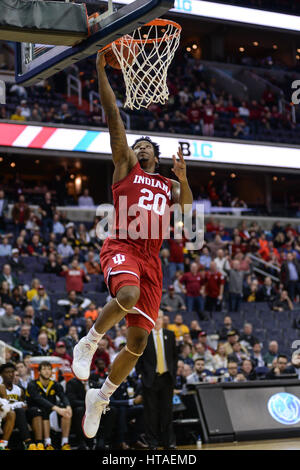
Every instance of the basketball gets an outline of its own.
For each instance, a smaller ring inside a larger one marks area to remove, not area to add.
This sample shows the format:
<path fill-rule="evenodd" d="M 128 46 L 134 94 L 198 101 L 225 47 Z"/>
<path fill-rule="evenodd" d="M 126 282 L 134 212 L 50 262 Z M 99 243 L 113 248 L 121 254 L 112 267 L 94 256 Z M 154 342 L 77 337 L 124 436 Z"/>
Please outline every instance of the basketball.
<path fill-rule="evenodd" d="M 139 48 L 137 43 L 133 43 L 132 44 L 131 39 L 129 35 L 129 42 L 130 41 L 128 44 L 124 43 L 123 48 L 122 47 L 120 43 L 115 45 L 120 53 L 122 49 L 122 53 L 124 58 L 129 65 L 131 65 L 133 61 L 135 56 L 137 55 Z M 111 47 L 105 55 L 105 57 L 107 64 L 116 69 L 121 69 L 119 62 L 112 48 Z"/>

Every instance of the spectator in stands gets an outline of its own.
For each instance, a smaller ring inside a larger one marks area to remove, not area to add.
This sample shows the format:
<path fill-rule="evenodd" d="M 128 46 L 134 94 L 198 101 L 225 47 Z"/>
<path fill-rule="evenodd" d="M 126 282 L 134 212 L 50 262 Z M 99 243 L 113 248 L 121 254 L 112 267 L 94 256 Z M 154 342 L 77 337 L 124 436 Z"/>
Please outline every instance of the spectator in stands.
<path fill-rule="evenodd" d="M 57 212 L 55 212 L 53 216 L 53 233 L 55 233 L 57 235 L 63 235 L 65 231 L 65 228 L 63 224 L 61 223 L 60 218 L 60 214 Z"/>
<path fill-rule="evenodd" d="M 287 356 L 283 354 L 279 354 L 277 358 L 273 360 L 273 366 L 269 372 L 267 373 L 266 378 L 267 380 L 271 380 L 279 378 L 287 374 L 294 374 L 295 372 L 294 367 L 292 366 L 288 366 L 288 358 Z"/>
<path fill-rule="evenodd" d="M 9 244 L 9 239 L 7 236 L 3 236 L 0 246 L 0 256 L 11 256 L 12 251 L 12 247 L 10 243 Z M 1 199 L 0 201 L 1 203 Z"/>
<path fill-rule="evenodd" d="M 216 263 L 213 260 L 210 265 L 210 269 L 205 274 L 205 280 L 206 310 L 210 312 L 210 315 L 216 309 L 220 309 L 222 304 L 224 288 L 225 280 L 221 273 L 217 271 Z"/>
<path fill-rule="evenodd" d="M 37 351 L 37 344 L 35 340 L 30 336 L 30 332 L 31 328 L 29 325 L 23 324 L 20 329 L 20 331 L 15 340 L 13 344 L 15 348 L 20 350 L 23 354 L 27 354 L 36 355 Z"/>
<path fill-rule="evenodd" d="M 29 254 L 32 256 L 38 257 L 39 256 L 46 256 L 46 247 L 43 245 L 39 234 L 35 233 L 32 237 L 32 238 L 27 248 Z"/>
<path fill-rule="evenodd" d="M 232 361 L 236 362 L 239 365 L 241 365 L 244 359 L 249 358 L 249 355 L 247 349 L 239 342 L 241 341 L 236 341 L 232 346 L 233 351 L 232 353 L 228 355 L 228 362 L 232 362 Z"/>
<path fill-rule="evenodd" d="M 246 348 L 253 347 L 256 342 L 257 344 L 258 340 L 253 334 L 253 325 L 250 323 L 245 323 L 244 326 L 243 331 L 242 331 L 240 336 L 240 340 L 244 345 Z"/>
<path fill-rule="evenodd" d="M 26 416 L 26 411 L 25 395 L 24 390 L 14 383 L 14 380 L 16 371 L 16 367 L 14 363 L 6 363 L 1 366 L 0 370 L 0 374 L 2 378 L 3 384 L 6 390 L 6 395 L 10 405 L 11 410 L 15 412 L 15 428 L 17 428 L 19 432 L 22 443 L 25 450 L 36 450 L 31 439 L 27 421 Z"/>
<path fill-rule="evenodd" d="M 69 368 L 72 364 L 73 361 L 71 356 L 67 353 L 66 349 L 66 345 L 64 341 L 59 340 L 57 343 L 56 342 L 54 353 L 53 351 L 52 356 L 59 357 L 63 362 L 63 366 Z"/>
<path fill-rule="evenodd" d="M 232 323 L 232 320 L 230 316 L 226 315 L 224 318 L 223 322 L 223 326 L 219 331 L 218 330 L 219 340 L 223 341 L 227 341 L 227 336 L 228 332 L 232 330 L 236 330 L 237 331 L 234 327 Z"/>
<path fill-rule="evenodd" d="M 212 372 L 205 367 L 205 363 L 204 359 L 199 358 L 197 359 L 196 359 L 194 364 L 193 373 L 186 378 L 186 384 L 189 385 L 196 385 L 197 383 L 206 382 L 207 377 L 208 377 L 212 376 Z"/>
<path fill-rule="evenodd" d="M 94 207 L 95 205 L 93 198 L 91 197 L 89 193 L 89 189 L 85 188 L 83 191 L 83 193 L 78 199 L 78 206 L 81 207 Z"/>
<path fill-rule="evenodd" d="M 243 296 L 243 285 L 244 275 L 240 268 L 240 263 L 237 259 L 232 262 L 232 269 L 227 270 L 228 274 L 228 280 L 229 302 L 229 312 L 239 312 L 241 303 Z"/>
<path fill-rule="evenodd" d="M 258 341 L 253 344 L 251 353 L 250 358 L 253 363 L 255 367 L 264 367 L 265 365 L 265 361 L 262 355 L 262 347 L 260 342 Z"/>
<path fill-rule="evenodd" d="M 294 308 L 293 304 L 292 302 L 288 295 L 288 294 L 287 290 L 283 290 L 279 295 L 277 299 L 275 299 L 272 305 L 272 310 L 275 311 L 281 312 L 290 310 L 291 312 Z"/>
<path fill-rule="evenodd" d="M 72 307 L 77 307 L 80 312 L 83 312 L 86 308 L 90 306 L 91 302 L 91 300 L 87 298 L 85 298 L 77 294 L 75 290 L 70 290 L 66 299 L 62 299 L 58 300 L 58 305 L 66 307 L 65 308 L 68 313 L 70 309 Z"/>
<path fill-rule="evenodd" d="M 248 359 L 244 359 L 242 362 L 240 369 L 240 370 L 244 375 L 247 381 L 248 380 L 257 380 L 256 372 L 255 371 L 253 367 L 252 361 Z"/>
<path fill-rule="evenodd" d="M 266 366 L 270 368 L 271 367 L 274 360 L 274 359 L 278 357 L 278 353 L 279 349 L 277 340 L 273 340 L 269 342 L 268 350 L 266 354 L 264 355 L 264 359 Z"/>
<path fill-rule="evenodd" d="M 281 270 L 281 280 L 284 284 L 286 289 L 287 289 L 289 298 L 294 301 L 296 295 L 300 295 L 300 264 L 295 257 L 293 253 L 287 253 L 286 260 L 282 263 Z"/>
<path fill-rule="evenodd" d="M 186 299 L 186 303 L 188 312 L 196 311 L 198 315 L 200 320 L 204 320 L 206 318 L 204 314 L 204 301 L 203 297 L 204 289 L 204 281 L 202 276 L 198 271 L 199 267 L 198 263 L 193 262 L 190 266 L 190 272 L 183 274 L 179 281 L 185 287 Z"/>
<path fill-rule="evenodd" d="M 18 202 L 14 204 L 13 208 L 12 209 L 12 217 L 14 225 L 14 230 L 15 236 L 18 236 L 20 232 L 24 227 L 25 229 L 25 225 L 30 216 L 30 210 L 28 205 L 25 201 L 25 197 L 22 193 L 19 197 Z"/>
<path fill-rule="evenodd" d="M 206 345 L 202 343 L 200 341 L 196 343 L 195 344 L 193 349 L 194 353 L 192 357 L 193 361 L 194 361 L 199 358 L 204 359 L 206 368 L 212 371 L 214 370 L 214 363 L 213 361 L 214 357 L 210 349 L 206 348 Z"/>
<path fill-rule="evenodd" d="M 94 251 L 89 251 L 87 256 L 87 260 L 84 264 L 85 269 L 88 275 L 99 274 L 101 273 L 101 270 L 100 263 L 94 259 L 95 257 Z"/>
<path fill-rule="evenodd" d="M 169 249 L 170 253 L 169 262 L 169 271 L 171 282 L 175 279 L 176 270 L 177 271 L 184 271 L 184 253 L 183 251 L 185 246 L 185 242 L 184 239 L 172 238 L 171 237 L 168 241 Z"/>
<path fill-rule="evenodd" d="M 6 197 L 5 198 L 5 193 L 2 188 L 1 190 L 0 188 L 0 231 L 5 231 L 6 227 L 6 221 L 8 210 L 8 201 Z"/>
<path fill-rule="evenodd" d="M 20 317 L 14 314 L 13 306 L 10 304 L 6 304 L 4 308 L 5 308 L 5 314 L 0 317 L 0 331 L 4 331 L 13 332 L 17 330 L 19 328 L 21 321 Z"/>
<path fill-rule="evenodd" d="M 76 344 L 78 343 L 79 339 L 77 330 L 76 326 L 72 325 L 69 329 L 68 334 L 60 338 L 60 342 L 64 343 L 66 347 L 66 352 L 72 359 L 73 355 L 73 350 Z"/>
<path fill-rule="evenodd" d="M 26 120 L 25 116 L 22 115 L 21 112 L 22 111 L 20 106 L 17 106 L 14 113 L 10 116 L 10 120 L 17 121 L 24 121 Z"/>
<path fill-rule="evenodd" d="M 72 414 L 70 403 L 60 384 L 50 379 L 52 375 L 52 366 L 50 362 L 44 361 L 39 364 L 39 378 L 30 382 L 27 388 L 26 396 L 29 409 L 28 414 L 29 419 L 35 421 L 36 425 L 34 431 L 36 442 L 42 442 L 43 436 L 46 450 L 54 450 L 50 435 L 50 422 L 49 417 L 51 412 L 55 411 L 59 417 L 62 431 L 61 446 L 61 450 L 71 450 L 69 443 L 69 437 Z M 41 388 L 37 382 L 42 383 Z M 58 405 L 58 397 L 60 401 Z"/>
<path fill-rule="evenodd" d="M 16 370 L 17 370 L 19 374 L 19 378 L 17 384 L 20 387 L 25 391 L 26 391 L 28 384 L 32 379 L 31 376 L 30 372 L 23 361 L 19 360 L 16 364 Z"/>
<path fill-rule="evenodd" d="M 222 379 L 223 382 L 237 382 L 238 380 L 238 366 L 237 362 L 233 361 L 228 361 L 227 369 L 227 373 L 225 373 Z"/>
<path fill-rule="evenodd" d="M 12 270 L 10 264 L 5 264 L 3 267 L 2 272 L 0 275 L 0 283 L 2 283 L 4 281 L 8 282 L 9 290 L 11 290 L 19 284 L 18 279 L 12 272 Z"/>
<path fill-rule="evenodd" d="M 249 302 L 255 302 L 260 301 L 261 297 L 261 295 L 258 281 L 259 280 L 255 279 L 251 281 L 250 286 L 249 285 L 245 287 L 244 286 L 243 292 L 244 290 L 244 301 Z"/>
<path fill-rule="evenodd" d="M 192 357 L 193 355 L 193 353 L 191 345 L 187 344 L 181 343 L 178 349 L 179 353 L 178 357 L 185 363 L 183 364 L 188 364 L 192 368 L 194 364 L 194 361 Z"/>
<path fill-rule="evenodd" d="M 175 293 L 175 290 L 173 285 L 169 285 L 168 290 L 168 292 L 162 296 L 161 304 L 160 308 L 164 311 L 162 312 L 176 313 L 181 310 L 186 310 L 186 307 L 182 298 L 180 295 Z"/>
<path fill-rule="evenodd" d="M 233 353 L 233 345 L 239 340 L 239 336 L 237 331 L 233 329 L 234 330 L 230 330 L 227 334 L 227 341 L 225 344 L 224 342 L 226 353 L 228 355 Z"/>
<path fill-rule="evenodd" d="M 90 277 L 85 274 L 84 270 L 79 267 L 78 259 L 74 259 L 71 263 L 71 267 L 69 268 L 65 265 L 63 265 L 63 270 L 60 274 L 65 277 L 66 281 L 66 289 L 68 293 L 74 289 L 77 293 L 81 294 L 83 290 L 83 282 L 90 282 Z"/>
<path fill-rule="evenodd" d="M 60 110 L 56 112 L 54 116 L 55 122 L 60 123 L 71 124 L 72 122 L 72 116 L 70 112 L 69 107 L 67 103 L 62 103 L 61 106 Z"/>
<path fill-rule="evenodd" d="M 12 272 L 16 274 L 17 275 L 25 271 L 27 269 L 26 268 L 23 262 L 20 258 L 19 254 L 19 250 L 17 248 L 13 248 L 11 254 L 11 258 L 9 262 Z"/>
<path fill-rule="evenodd" d="M 51 191 L 47 191 L 44 196 L 44 199 L 40 204 L 38 209 L 41 216 L 42 224 L 42 229 L 44 237 L 51 232 L 52 232 L 53 228 L 53 217 L 55 209 L 55 207 L 54 203 L 52 199 Z"/>
<path fill-rule="evenodd" d="M 228 357 L 226 353 L 226 348 L 224 344 L 225 343 L 219 342 L 217 348 L 216 353 L 213 357 L 213 369 L 217 371 L 218 369 L 222 369 L 222 368 L 226 369 L 227 367 L 228 361 Z"/>
<path fill-rule="evenodd" d="M 91 364 L 91 370 L 92 372 L 95 368 L 95 363 L 96 359 L 102 359 L 105 363 L 106 368 L 108 368 L 111 362 L 109 353 L 108 348 L 108 341 L 106 338 L 102 338 L 98 344 L 98 348 L 96 351 Z"/>
<path fill-rule="evenodd" d="M 21 100 L 20 105 L 21 112 L 20 113 L 25 119 L 26 120 L 30 120 L 31 115 L 31 111 L 27 104 L 27 101 L 25 100 Z"/>
<path fill-rule="evenodd" d="M 88 308 L 84 313 L 84 318 L 90 318 L 94 321 L 93 322 L 97 319 L 98 315 L 101 310 L 101 308 L 97 309 L 96 306 L 97 305 L 93 302 L 91 302 L 88 307 Z"/>
<path fill-rule="evenodd" d="M 45 287 L 41 284 L 38 288 L 38 294 L 33 297 L 32 302 L 32 307 L 34 308 L 35 314 L 41 318 L 45 318 L 44 317 L 49 315 L 51 308 L 51 304 L 50 299 L 46 292 Z"/>
<path fill-rule="evenodd" d="M 64 259 L 68 259 L 72 257 L 74 253 L 74 251 L 72 247 L 68 241 L 68 238 L 64 236 L 64 238 L 63 236 L 61 242 L 58 246 L 57 251 Z"/>
<path fill-rule="evenodd" d="M 52 356 L 52 355 L 54 351 L 54 343 L 50 340 L 49 339 L 47 333 L 43 330 L 38 336 L 37 349 L 36 354 L 39 356 Z"/>
<path fill-rule="evenodd" d="M 204 346 L 205 350 L 209 350 L 212 354 L 215 354 L 216 350 L 215 352 L 214 348 L 209 345 L 209 340 L 205 331 L 200 331 L 199 335 L 198 336 L 198 341 Z"/>
<path fill-rule="evenodd" d="M 241 116 L 239 112 L 237 112 L 234 117 L 230 120 L 232 131 L 232 136 L 235 137 L 242 139 L 240 138 L 248 137 L 249 133 L 249 128 L 246 123 L 245 119 Z"/>
<path fill-rule="evenodd" d="M 265 302 L 270 302 L 274 301 L 277 294 L 277 292 L 274 286 L 273 285 L 271 277 L 267 276 L 266 276 L 264 280 L 264 283 L 262 287 L 261 288 L 261 293 L 260 291 L 261 296 L 261 300 Z"/>
<path fill-rule="evenodd" d="M 59 275 L 60 274 L 62 270 L 62 266 L 57 262 L 57 257 L 55 253 L 50 253 L 48 256 L 48 260 L 46 264 L 44 266 L 44 273 L 53 274 Z"/>
<path fill-rule="evenodd" d="M 11 304 L 13 305 L 14 311 L 16 313 L 21 314 L 27 305 L 28 304 L 25 293 L 22 286 L 20 285 L 15 287 L 14 287 L 11 294 Z"/>
<path fill-rule="evenodd" d="M 202 123 L 203 121 L 202 130 L 202 134 L 205 136 L 210 136 L 210 137 L 214 135 L 214 124 L 216 117 L 217 119 L 217 115 L 215 112 L 215 108 L 210 99 L 206 99 L 204 104 L 201 109 L 202 113 Z"/>
<path fill-rule="evenodd" d="M 174 319 L 174 323 L 168 325 L 168 330 L 173 331 L 175 335 L 176 341 L 181 341 L 185 333 L 189 333 L 189 329 L 188 326 L 183 323 L 183 318 L 181 314 L 176 314 Z"/>
<path fill-rule="evenodd" d="M 70 314 L 68 313 L 67 315 L 66 313 L 63 319 L 63 322 L 58 324 L 57 329 L 57 335 L 59 339 L 68 334 L 69 328 L 72 326 L 73 320 Z"/>
<path fill-rule="evenodd" d="M 191 338 L 193 341 L 198 339 L 199 334 L 202 330 L 200 326 L 198 321 L 196 320 L 192 320 L 190 324 L 190 329 L 189 327 L 190 333 Z"/>

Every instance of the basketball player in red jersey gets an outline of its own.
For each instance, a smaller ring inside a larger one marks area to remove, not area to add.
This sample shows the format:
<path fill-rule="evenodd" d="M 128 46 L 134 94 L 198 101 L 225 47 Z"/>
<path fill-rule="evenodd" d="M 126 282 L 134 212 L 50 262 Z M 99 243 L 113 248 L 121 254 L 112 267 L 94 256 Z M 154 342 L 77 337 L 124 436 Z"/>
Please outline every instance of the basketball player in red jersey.
<path fill-rule="evenodd" d="M 98 430 L 102 413 L 105 413 L 110 397 L 131 371 L 147 345 L 148 336 L 155 324 L 161 300 L 162 286 L 162 273 L 159 253 L 162 242 L 162 218 L 167 207 L 174 203 L 179 203 L 183 209 L 185 204 L 192 204 L 192 195 L 186 176 L 186 165 L 180 149 L 178 153 L 179 160 L 173 155 L 174 165 L 172 169 L 179 181 L 166 178 L 155 172 L 159 159 L 159 146 L 146 137 L 137 140 L 131 149 L 128 145 L 124 126 L 116 102 L 115 96 L 107 78 L 105 70 L 105 56 L 97 54 L 97 67 L 100 98 L 106 114 L 109 131 L 114 167 L 112 191 L 116 213 L 116 237 L 105 239 L 100 256 L 102 269 L 112 300 L 106 304 L 89 333 L 75 346 L 72 366 L 74 374 L 81 380 L 87 380 L 90 373 L 90 365 L 99 342 L 106 332 L 125 317 L 128 329 L 126 345 L 114 360 L 111 371 L 101 389 L 89 389 L 86 395 L 86 408 L 83 423 L 83 431 L 88 438 L 94 437 Z M 160 228 L 160 236 L 156 238 L 148 238 L 150 227 L 144 238 L 131 239 L 128 222 L 132 222 L 133 217 L 123 213 L 121 205 L 121 196 L 127 196 L 127 206 L 137 205 L 142 221 L 141 226 L 145 225 L 151 218 L 152 224 L 158 224 Z M 127 239 L 124 235 L 124 226 L 121 220 L 125 218 L 126 223 Z"/>

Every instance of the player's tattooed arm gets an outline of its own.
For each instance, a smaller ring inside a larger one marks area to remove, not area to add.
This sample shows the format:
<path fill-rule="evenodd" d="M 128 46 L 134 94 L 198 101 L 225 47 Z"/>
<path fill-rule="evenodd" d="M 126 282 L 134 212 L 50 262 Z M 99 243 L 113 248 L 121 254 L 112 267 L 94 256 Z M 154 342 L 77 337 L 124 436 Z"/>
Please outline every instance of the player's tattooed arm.
<path fill-rule="evenodd" d="M 175 155 L 172 156 L 174 165 L 172 169 L 173 173 L 178 177 L 178 181 L 172 179 L 172 199 L 174 203 L 179 203 L 184 211 L 186 204 L 186 209 L 190 210 L 190 206 L 189 208 L 188 205 L 191 205 L 193 201 L 193 197 L 192 192 L 189 185 L 186 174 L 186 163 L 183 157 L 182 151 L 180 146 L 177 153 L 179 160 L 178 160 Z"/>
<path fill-rule="evenodd" d="M 111 87 L 106 74 L 105 69 L 106 64 L 104 55 L 98 53 L 96 65 L 98 76 L 99 92 L 101 103 L 104 109 L 110 134 L 110 140 L 112 152 L 113 163 L 120 166 L 120 179 L 125 176 L 136 163 L 137 159 L 132 149 L 128 146 L 125 129 L 116 101 L 115 95 Z"/>

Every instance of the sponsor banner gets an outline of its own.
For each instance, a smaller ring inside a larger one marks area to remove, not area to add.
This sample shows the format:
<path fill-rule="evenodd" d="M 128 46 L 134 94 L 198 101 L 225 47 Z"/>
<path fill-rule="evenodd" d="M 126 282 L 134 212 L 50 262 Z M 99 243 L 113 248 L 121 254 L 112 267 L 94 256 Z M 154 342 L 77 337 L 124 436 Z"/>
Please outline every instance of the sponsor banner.
<path fill-rule="evenodd" d="M 300 17 L 298 16 L 280 13 L 261 10 L 253 8 L 249 8 L 232 5 L 223 4 L 208 1 L 196 0 L 175 0 L 174 7 L 171 11 L 185 15 L 190 15 L 208 18 L 252 25 L 262 26 L 293 31 L 300 31 Z M 116 3 L 123 4 L 131 3 L 132 0 L 117 0 Z"/>
<path fill-rule="evenodd" d="M 300 149 L 296 148 L 270 145 L 240 143 L 189 138 L 175 137 L 166 137 L 158 135 L 151 135 L 152 139 L 160 145 L 161 159 L 170 158 L 176 154 L 180 145 L 186 160 L 202 162 L 243 165 L 300 169 Z M 34 126 L 19 124 L 0 123 L 0 146 L 7 146 L 62 151 L 73 151 L 87 153 L 95 153 L 107 155 L 111 154 L 110 139 L 108 131 L 101 131 L 77 129 Z M 127 136 L 130 147 L 141 135 L 128 132 Z"/>

